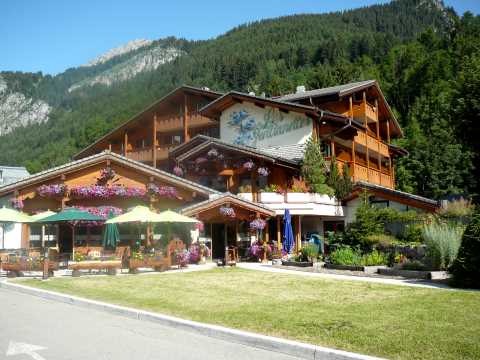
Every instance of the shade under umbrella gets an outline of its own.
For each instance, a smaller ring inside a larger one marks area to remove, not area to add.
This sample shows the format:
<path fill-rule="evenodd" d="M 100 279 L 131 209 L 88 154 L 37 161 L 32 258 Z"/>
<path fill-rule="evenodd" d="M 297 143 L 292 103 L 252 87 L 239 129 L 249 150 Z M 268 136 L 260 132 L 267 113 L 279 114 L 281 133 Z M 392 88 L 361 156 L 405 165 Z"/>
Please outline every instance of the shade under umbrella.
<path fill-rule="evenodd" d="M 112 250 L 116 249 L 117 242 L 121 241 L 120 240 L 120 235 L 117 224 L 113 223 L 109 223 L 105 225 L 105 230 L 103 235 L 102 244 L 104 248 L 112 249 Z M 110 212 L 107 218 L 112 219 L 114 216 L 113 212 L 110 211 Z"/>
<path fill-rule="evenodd" d="M 200 223 L 200 221 L 194 218 L 182 215 L 170 210 L 162 211 L 159 215 L 160 221 L 157 222 L 185 223 Z"/>
<path fill-rule="evenodd" d="M 159 214 L 151 210 L 145 206 L 136 206 L 131 210 L 121 215 L 115 217 L 106 221 L 106 224 L 125 223 L 137 222 L 146 223 L 151 223 L 162 222 L 162 219 Z"/>
<path fill-rule="evenodd" d="M 291 217 L 289 209 L 285 209 L 284 217 L 284 221 L 283 242 L 283 249 L 287 254 L 291 253 L 292 250 L 294 245 L 293 230 L 292 231 Z"/>

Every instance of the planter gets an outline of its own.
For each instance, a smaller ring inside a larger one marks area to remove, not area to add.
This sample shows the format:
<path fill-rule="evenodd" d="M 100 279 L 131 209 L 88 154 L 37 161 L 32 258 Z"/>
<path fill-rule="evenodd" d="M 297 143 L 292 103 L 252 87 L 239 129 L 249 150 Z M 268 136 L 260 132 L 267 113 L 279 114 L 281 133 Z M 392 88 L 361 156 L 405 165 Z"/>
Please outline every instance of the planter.
<path fill-rule="evenodd" d="M 404 270 L 392 268 L 385 268 L 383 269 L 379 269 L 378 272 L 379 274 L 391 276 L 398 276 L 408 278 L 420 279 L 435 280 L 441 280 L 448 279 L 448 273 L 445 271 L 430 271 L 408 270 Z"/>
<path fill-rule="evenodd" d="M 122 265 L 121 260 L 104 260 L 106 261 L 98 260 L 87 260 L 89 261 L 71 262 L 68 264 L 68 268 L 72 271 L 72 276 L 77 277 L 75 276 L 80 276 L 80 270 L 106 270 L 109 275 L 115 275 L 117 269 L 121 269 Z"/>
<path fill-rule="evenodd" d="M 168 269 L 170 265 L 168 259 L 162 256 L 157 256 L 153 257 L 147 257 L 143 259 L 129 259 L 128 266 L 130 273 L 136 273 L 139 268 L 152 268 L 157 271 L 164 271 Z"/>
<path fill-rule="evenodd" d="M 303 267 L 311 267 L 313 266 L 313 262 L 304 262 L 290 261 L 286 261 L 282 260 L 281 264 L 284 266 L 288 266 Z"/>
<path fill-rule="evenodd" d="M 43 262 L 19 261 L 17 262 L 9 262 L 1 263 L 1 268 L 5 271 L 7 271 L 7 276 L 12 277 L 23 276 L 23 272 L 28 271 L 43 271 Z M 58 262 L 52 261 L 49 260 L 48 265 L 48 270 L 49 276 L 53 276 L 53 271 L 58 270 L 59 264 Z"/>
<path fill-rule="evenodd" d="M 383 269 L 387 267 L 383 265 L 376 266 L 372 266 L 350 265 L 344 265 L 325 263 L 324 267 L 328 269 L 341 270 L 355 271 L 364 272 L 369 274 L 373 274 L 379 272 L 380 269 Z"/>
<path fill-rule="evenodd" d="M 331 197 L 327 195 L 323 194 L 314 193 L 310 194 L 311 200 L 310 201 L 318 204 L 337 205 L 337 203 L 335 197 Z"/>
<path fill-rule="evenodd" d="M 246 192 L 248 193 L 238 193 L 237 196 L 245 200 L 250 201 L 252 202 L 253 200 L 253 194 L 250 192 Z"/>
<path fill-rule="evenodd" d="M 311 202 L 311 200 L 310 193 L 293 193 L 289 192 L 291 193 L 287 193 L 287 202 L 290 203 L 307 203 Z"/>
<path fill-rule="evenodd" d="M 263 203 L 283 203 L 285 199 L 283 194 L 281 194 L 273 192 L 261 192 L 259 195 L 259 201 Z"/>

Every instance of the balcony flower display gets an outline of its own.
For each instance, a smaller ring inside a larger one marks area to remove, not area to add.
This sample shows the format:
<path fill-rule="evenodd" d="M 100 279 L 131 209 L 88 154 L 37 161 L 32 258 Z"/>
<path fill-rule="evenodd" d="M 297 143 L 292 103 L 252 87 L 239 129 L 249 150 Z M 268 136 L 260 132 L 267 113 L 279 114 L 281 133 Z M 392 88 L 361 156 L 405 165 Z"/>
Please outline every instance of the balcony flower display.
<path fill-rule="evenodd" d="M 86 186 L 77 186 L 70 189 L 70 194 L 75 197 L 80 198 L 109 198 L 113 197 L 136 198 L 140 198 L 145 197 L 146 193 L 145 189 L 137 187 L 127 187 L 120 185 L 111 186 L 93 185 Z"/>
<path fill-rule="evenodd" d="M 99 182 L 104 183 L 108 181 L 109 180 L 113 179 L 116 175 L 115 171 L 109 166 L 107 166 L 100 171 L 100 176 L 98 179 Z"/>
<path fill-rule="evenodd" d="M 179 166 L 175 166 L 173 169 L 174 176 L 175 175 L 181 177 L 184 175 L 183 169 Z"/>
<path fill-rule="evenodd" d="M 251 221 L 249 225 L 249 226 L 251 230 L 262 230 L 264 229 L 266 225 L 266 221 L 262 219 L 256 219 L 252 221 Z"/>
<path fill-rule="evenodd" d="M 42 185 L 38 187 L 36 191 L 39 196 L 44 197 L 49 197 L 62 196 L 66 194 L 68 190 L 67 186 L 63 184 L 53 184 L 49 185 Z"/>
<path fill-rule="evenodd" d="M 10 203 L 13 208 L 17 210 L 22 210 L 24 208 L 24 204 L 22 199 L 15 198 L 11 198 L 13 199 L 10 199 Z"/>
<path fill-rule="evenodd" d="M 249 171 L 252 171 L 254 169 L 255 165 L 253 161 L 252 160 L 248 160 L 243 164 L 243 168 Z"/>
<path fill-rule="evenodd" d="M 214 158 L 218 157 L 219 154 L 217 149 L 215 148 L 213 148 L 209 150 L 207 154 L 209 158 Z"/>
<path fill-rule="evenodd" d="M 219 210 L 220 214 L 226 217 L 235 218 L 236 215 L 234 209 L 230 207 L 222 206 L 224 207 L 220 207 Z"/>
<path fill-rule="evenodd" d="M 99 216 L 106 220 L 107 220 L 111 212 L 112 216 L 117 216 L 123 214 L 123 210 L 120 208 L 112 206 L 87 207 L 79 206 L 74 206 L 74 208 L 84 211 L 88 212 L 93 215 Z M 105 223 L 98 221 L 88 221 L 84 222 L 80 222 L 84 225 L 89 227 L 96 226 L 101 226 Z"/>
<path fill-rule="evenodd" d="M 149 195 L 156 195 L 161 197 L 172 198 L 177 198 L 177 192 L 176 188 L 169 186 L 159 186 L 153 183 L 149 183 L 147 186 L 147 191 Z"/>
<path fill-rule="evenodd" d="M 257 171 L 260 176 L 267 177 L 269 174 L 270 173 L 268 168 L 264 167 L 259 167 Z"/>

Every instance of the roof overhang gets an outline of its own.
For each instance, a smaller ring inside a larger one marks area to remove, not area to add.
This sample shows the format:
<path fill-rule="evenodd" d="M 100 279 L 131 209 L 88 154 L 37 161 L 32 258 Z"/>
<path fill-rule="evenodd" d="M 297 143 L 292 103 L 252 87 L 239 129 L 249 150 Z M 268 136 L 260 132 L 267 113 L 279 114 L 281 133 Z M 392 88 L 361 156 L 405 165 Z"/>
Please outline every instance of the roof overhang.
<path fill-rule="evenodd" d="M 196 183 L 144 164 L 127 158 L 112 152 L 106 151 L 101 153 L 62 165 L 33 175 L 13 183 L 0 187 L 0 196 L 11 193 L 22 188 L 44 182 L 62 175 L 90 167 L 102 162 L 109 161 L 134 169 L 146 175 L 175 186 L 207 196 L 214 194 L 220 194 L 220 192 L 201 185 Z"/>

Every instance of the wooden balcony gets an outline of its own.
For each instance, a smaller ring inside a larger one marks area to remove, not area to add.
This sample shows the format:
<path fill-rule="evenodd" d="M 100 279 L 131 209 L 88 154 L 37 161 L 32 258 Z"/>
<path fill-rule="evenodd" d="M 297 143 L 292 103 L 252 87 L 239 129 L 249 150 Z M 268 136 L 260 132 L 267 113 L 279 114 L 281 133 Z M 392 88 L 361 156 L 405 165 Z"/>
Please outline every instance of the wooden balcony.
<path fill-rule="evenodd" d="M 147 148 L 137 149 L 128 152 L 127 155 L 128 158 L 141 162 L 153 162 L 153 156 L 151 147 Z M 168 158 L 169 151 L 178 145 L 169 145 L 171 146 L 157 147 L 157 161 L 164 160 Z"/>
<path fill-rule="evenodd" d="M 382 156 L 389 157 L 389 154 L 388 145 L 379 140 L 372 136 L 368 135 L 363 132 L 358 132 L 357 136 L 355 136 L 354 140 L 356 144 L 362 145 L 366 147 L 368 146 L 369 150 L 380 153 Z"/>
<path fill-rule="evenodd" d="M 162 132 L 170 132 L 177 131 L 183 129 L 183 116 L 180 115 L 176 116 L 172 116 L 160 118 L 157 119 L 157 131 Z M 210 119 L 197 114 L 190 114 L 188 121 L 188 128 L 196 128 L 206 126 L 211 126 L 213 122 Z"/>
<path fill-rule="evenodd" d="M 352 179 L 355 181 L 363 181 L 378 185 L 384 186 L 385 187 L 392 188 L 392 177 L 388 174 L 379 171 L 375 169 L 367 169 L 367 167 L 357 164 L 356 163 L 353 169 Z"/>
<path fill-rule="evenodd" d="M 368 123 L 376 122 L 377 120 L 377 116 L 375 107 L 367 102 L 368 103 L 363 103 L 363 101 L 359 101 L 361 102 L 354 103 L 353 106 L 353 118 L 359 120 L 363 123 L 363 122 L 366 116 L 366 118 Z"/>

